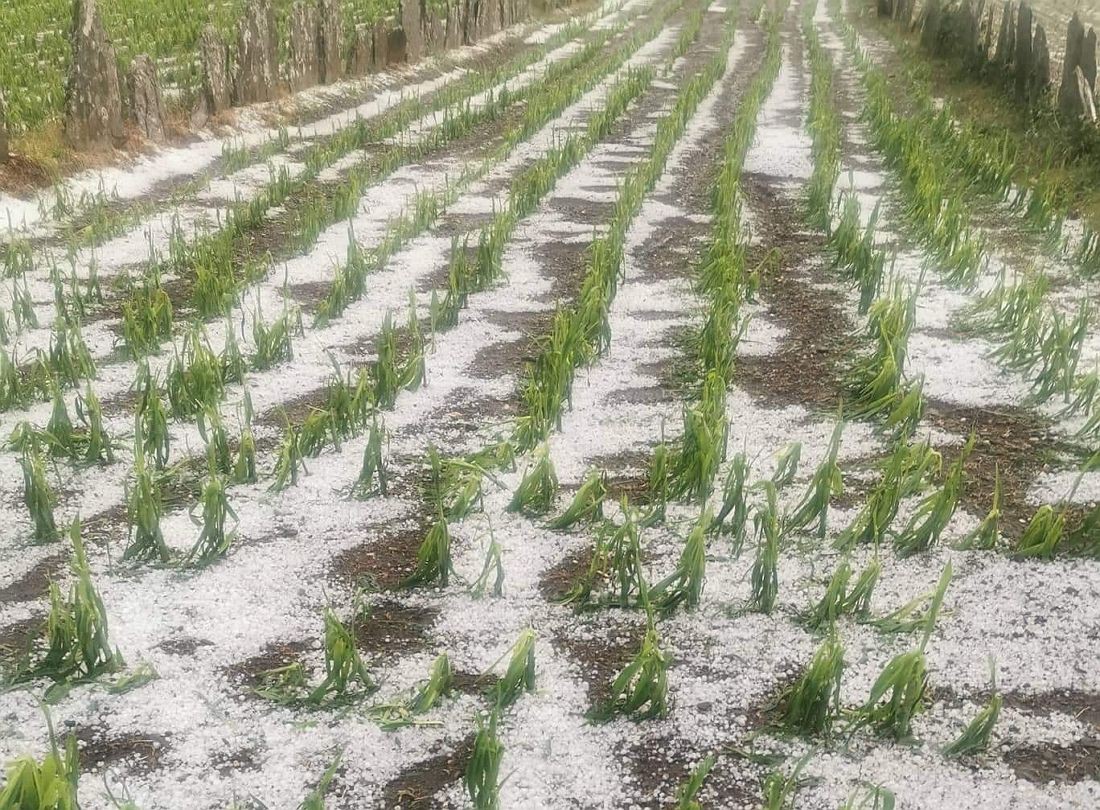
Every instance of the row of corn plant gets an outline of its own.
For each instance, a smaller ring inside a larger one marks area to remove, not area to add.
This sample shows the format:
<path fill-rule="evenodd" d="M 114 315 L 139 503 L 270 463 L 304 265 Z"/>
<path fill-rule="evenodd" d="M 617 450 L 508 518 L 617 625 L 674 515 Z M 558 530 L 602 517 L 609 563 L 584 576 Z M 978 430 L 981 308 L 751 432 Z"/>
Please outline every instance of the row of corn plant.
<path fill-rule="evenodd" d="M 171 556 L 158 532 L 162 506 L 159 485 L 145 467 L 145 450 L 153 454 L 157 469 L 164 469 L 170 448 L 165 411 L 179 418 L 197 416 L 202 434 L 204 420 L 217 419 L 214 408 L 221 399 L 229 382 L 242 381 L 246 364 L 228 327 L 226 348 L 221 356 L 214 354 L 201 332 L 192 332 L 185 340 L 183 350 L 169 362 L 164 388 L 168 409 L 164 405 L 156 378 L 150 372 L 139 373 L 139 437 L 130 509 L 132 538 L 126 556 L 135 560 L 152 559 L 167 563 Z M 277 453 L 271 488 L 277 490 L 296 482 L 306 458 L 318 455 L 330 442 L 335 448 L 370 425 L 372 433 L 364 452 L 364 472 L 356 486 L 361 494 L 385 489 L 385 471 L 376 408 L 392 408 L 397 392 L 404 388 L 414 389 L 423 381 L 426 346 L 413 307 L 406 332 L 415 338 L 410 356 L 402 360 L 397 355 L 397 332 L 388 317 L 378 343 L 378 360 L 354 380 L 338 371 L 330 384 L 326 407 L 312 409 L 301 425 L 289 425 Z M 235 534 L 226 524 L 236 519 L 225 492 L 228 485 L 256 481 L 255 444 L 247 430 L 241 437 L 240 454 L 236 461 L 229 460 L 226 440 L 222 440 L 225 452 L 210 454 L 209 475 L 200 485 L 199 539 L 181 561 L 185 564 L 206 564 L 225 554 Z M 291 357 L 290 336 L 299 327 L 296 314 L 286 313 L 271 325 L 265 325 L 257 315 L 254 325 L 256 352 L 249 365 L 259 370 Z M 44 493 L 31 511 L 45 540 L 56 532 L 48 527 L 52 494 L 40 475 L 43 485 L 34 491 Z M 640 81 L 627 81 L 609 97 L 610 123 L 641 89 Z M 438 551 L 441 537 L 450 538 L 441 526 L 426 545 Z M 658 24 L 646 30 L 657 33 Z M 427 568 L 436 571 L 430 559 Z M 449 566 L 442 565 L 444 577 Z"/>
<path fill-rule="evenodd" d="M 238 247 L 242 239 L 265 223 L 274 209 L 291 199 L 300 200 L 289 228 L 294 251 L 310 248 L 325 227 L 353 215 L 364 192 L 392 174 L 399 167 L 415 161 L 474 130 L 476 126 L 500 118 L 504 112 L 534 93 L 545 82 L 559 82 L 578 66 L 598 55 L 607 42 L 627 24 L 622 22 L 594 34 L 591 42 L 568 58 L 550 65 L 541 80 L 514 91 L 506 89 L 509 79 L 531 65 L 553 48 L 576 36 L 577 30 L 571 27 L 531 51 L 527 51 L 497 72 L 474 72 L 438 91 L 426 102 L 418 98 L 407 99 L 376 120 L 362 120 L 310 148 L 302 158 L 305 169 L 292 177 L 285 167 L 273 173 L 270 183 L 250 200 L 232 206 L 218 231 L 190 242 L 181 236 L 170 241 L 169 255 L 161 263 L 151 256 L 150 273 L 165 270 L 196 278 L 192 302 L 204 318 L 224 313 L 246 283 L 257 280 L 265 270 L 263 259 L 241 264 Z M 417 121 L 434 113 L 444 113 L 444 121 L 410 143 L 397 145 L 371 160 L 354 165 L 336 187 L 320 182 L 321 172 L 344 157 L 371 144 L 391 142 Z M 475 109 L 471 104 L 472 96 L 488 91 L 488 102 Z M 491 90 L 501 84 L 503 90 Z"/>
<path fill-rule="evenodd" d="M 523 100 L 529 89 L 494 94 L 490 88 L 507 81 L 586 29 L 582 21 L 573 21 L 537 47 L 528 49 L 497 70 L 467 72 L 464 77 L 446 85 L 425 101 L 415 96 L 399 102 L 396 107 L 374 121 L 360 120 L 309 147 L 303 159 L 308 169 L 295 179 L 285 168 L 273 173 L 270 183 L 254 200 L 234 206 L 217 232 L 189 242 L 176 222 L 169 243 L 169 255 L 163 262 L 156 254 L 151 255 L 147 275 L 153 288 L 164 270 L 189 268 L 194 280 L 191 300 L 202 317 L 224 314 L 244 284 L 259 279 L 263 263 L 240 261 L 233 248 L 234 241 L 262 223 L 268 211 L 290 199 L 301 196 L 316 186 L 319 173 L 336 161 L 372 143 L 386 143 L 425 115 L 447 110 L 448 126 L 435 128 L 418 150 L 433 149 L 473 128 L 485 115 L 498 116 L 504 111 L 500 96 L 510 105 Z M 585 47 L 547 68 L 546 75 L 530 87 L 556 83 L 574 69 L 602 51 L 608 41 L 627 24 L 623 21 L 591 34 Z M 347 184 L 331 195 L 335 209 L 353 204 L 370 179 L 363 168 L 352 171 Z M 483 113 L 469 111 L 471 97 L 488 89 L 491 100 Z M 11 264 L 24 254 L 30 259 L 29 246 L 20 240 L 20 248 L 5 246 Z M 131 328 L 126 341 L 132 350 L 142 351 L 141 344 L 149 342 L 148 333 L 143 341 Z M 387 157 L 388 161 L 408 162 L 417 156 L 400 147 L 401 157 Z M 316 222 L 309 205 L 300 209 L 303 221 Z M 147 314 L 131 311 L 128 326 L 149 326 L 132 323 L 133 316 Z M 255 157 L 271 152 L 274 146 L 257 150 Z M 456 116 L 464 122 L 460 131 L 455 129 Z M 271 141 L 276 146 L 286 139 L 278 136 Z M 141 300 L 131 302 L 130 310 L 142 304 Z M 163 325 L 157 336 L 164 337 Z M 317 193 L 307 199 L 319 199 Z"/>
<path fill-rule="evenodd" d="M 402 246 L 434 224 L 447 206 L 475 181 L 483 177 L 539 129 L 624 64 L 633 53 L 660 30 L 660 24 L 674 8 L 669 7 L 656 17 L 656 21 L 637 32 L 620 46 L 593 60 L 585 48 L 583 60 L 576 58 L 569 60 L 570 70 L 550 82 L 550 77 L 528 96 L 521 120 L 504 134 L 502 141 L 484 160 L 466 166 L 457 178 L 449 179 L 445 188 L 437 192 L 420 192 L 390 226 L 383 238 L 369 248 L 359 245 L 350 233 L 347 261 L 337 269 L 328 293 L 318 307 L 316 318 L 322 324 L 340 316 L 348 305 L 365 295 L 368 275 L 383 269 Z M 454 244 L 447 296 L 432 302 L 432 324 L 441 328 L 451 325 L 458 309 L 472 290 L 467 283 L 469 264 L 466 260 L 467 239 Z M 479 241 L 478 261 L 474 280 L 478 290 L 497 276 L 487 255 L 505 236 L 494 232 L 491 240 L 483 233 Z"/>

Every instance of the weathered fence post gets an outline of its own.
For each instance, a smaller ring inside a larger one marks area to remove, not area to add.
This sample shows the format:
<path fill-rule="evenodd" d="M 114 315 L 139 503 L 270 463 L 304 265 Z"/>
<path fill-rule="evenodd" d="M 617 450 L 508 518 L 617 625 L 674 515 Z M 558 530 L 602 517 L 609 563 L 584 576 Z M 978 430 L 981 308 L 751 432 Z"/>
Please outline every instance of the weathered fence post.
<path fill-rule="evenodd" d="M 338 81 L 344 76 L 343 43 L 343 24 L 340 0 L 320 0 L 320 44 L 322 80 L 328 84 Z"/>
<path fill-rule="evenodd" d="M 400 26 L 405 36 L 406 49 L 405 53 L 407 62 L 417 62 L 423 55 L 423 38 L 419 0 L 401 0 L 400 7 Z"/>
<path fill-rule="evenodd" d="M 7 110 L 6 99 L 2 88 L 0 88 L 0 164 L 7 162 L 9 155 L 9 135 L 7 121 Z"/>
<path fill-rule="evenodd" d="M 296 0 L 291 10 L 289 36 L 290 65 L 288 71 L 289 84 L 292 91 L 296 91 L 311 87 L 319 83 L 321 75 L 319 45 L 320 19 L 316 7 L 301 0 Z"/>
<path fill-rule="evenodd" d="M 1017 98 L 1022 100 L 1026 99 L 1029 81 L 1031 77 L 1032 61 L 1032 13 L 1029 6 L 1025 2 L 1021 2 L 1019 7 L 1015 37 L 1015 86 Z"/>
<path fill-rule="evenodd" d="M 75 0 L 71 43 L 72 59 L 66 85 L 66 109 L 65 132 L 69 141 L 80 146 L 105 147 L 120 143 L 125 137 L 122 115 L 122 100 L 115 52 L 108 39 L 97 10 L 95 0 Z"/>
<path fill-rule="evenodd" d="M 218 115 L 230 107 L 232 95 L 229 74 L 229 55 L 227 46 L 213 25 L 207 23 L 201 34 L 199 48 L 202 73 L 202 95 L 200 99 L 200 113 L 206 115 Z"/>
<path fill-rule="evenodd" d="M 155 63 L 148 55 L 143 54 L 136 57 L 131 64 L 129 74 L 129 86 L 132 103 L 131 107 L 135 122 L 145 138 L 155 142 L 164 141 L 166 134 L 165 126 L 166 114 Z"/>
<path fill-rule="evenodd" d="M 1012 5 L 1006 0 L 1003 5 L 1000 29 L 996 50 L 995 59 L 996 64 L 1003 67 L 1007 67 L 1011 64 L 1014 57 L 1015 45 L 1015 26 L 1013 22 Z"/>
<path fill-rule="evenodd" d="M 930 52 L 935 52 L 937 48 L 939 29 L 942 12 L 939 0 L 928 0 L 921 19 L 921 30 L 920 43 L 921 47 Z"/>
<path fill-rule="evenodd" d="M 275 94 L 278 76 L 276 52 L 276 32 L 274 12 L 270 0 L 251 0 L 246 5 L 244 14 L 239 24 L 235 82 L 235 102 L 241 105 L 272 100 Z"/>
<path fill-rule="evenodd" d="M 1029 78 L 1029 99 L 1032 104 L 1036 103 L 1046 95 L 1051 83 L 1049 50 L 1044 28 L 1041 23 L 1036 23 L 1034 36 L 1031 51 L 1031 74 Z"/>

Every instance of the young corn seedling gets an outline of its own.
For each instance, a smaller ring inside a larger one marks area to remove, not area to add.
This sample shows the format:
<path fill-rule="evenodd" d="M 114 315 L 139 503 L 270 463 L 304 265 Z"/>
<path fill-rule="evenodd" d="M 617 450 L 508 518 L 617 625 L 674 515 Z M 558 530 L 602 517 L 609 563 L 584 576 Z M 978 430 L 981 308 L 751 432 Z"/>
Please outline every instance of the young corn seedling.
<path fill-rule="evenodd" d="M 401 373 L 401 385 L 405 390 L 416 391 L 427 380 L 426 361 L 426 341 L 422 331 L 417 313 L 415 290 L 410 290 L 409 297 L 409 312 L 406 330 L 410 340 L 410 349 Z"/>
<path fill-rule="evenodd" d="M 55 582 L 50 585 L 50 610 L 45 627 L 45 649 L 37 661 L 16 674 L 15 682 L 20 683 L 46 676 L 58 683 L 92 679 L 103 673 L 117 671 L 123 664 L 121 655 L 110 646 L 106 612 L 101 599 L 92 582 L 81 535 L 80 520 L 75 520 L 69 531 L 73 550 L 72 570 L 75 580 L 66 600 Z"/>
<path fill-rule="evenodd" d="M 763 810 L 794 810 L 794 799 L 800 784 L 800 774 L 810 756 L 808 753 L 799 760 L 790 776 L 785 776 L 780 770 L 773 770 L 766 777 L 763 784 Z"/>
<path fill-rule="evenodd" d="M 218 411 L 214 409 L 207 409 L 198 415 L 196 422 L 200 437 L 204 443 L 207 457 L 215 469 L 222 474 L 227 474 L 231 472 L 234 462 L 228 436 Z"/>
<path fill-rule="evenodd" d="M 114 455 L 112 441 L 105 428 L 101 406 L 89 382 L 84 395 L 78 395 L 75 401 L 76 411 L 81 427 L 75 436 L 76 442 L 75 450 L 82 446 L 83 461 L 87 463 L 99 463 L 110 464 L 114 462 Z"/>
<path fill-rule="evenodd" d="M 956 547 L 962 549 L 991 550 L 996 547 L 999 537 L 999 526 L 1002 513 L 1001 503 L 1002 499 L 1002 487 L 998 467 L 995 471 L 994 487 L 990 509 L 977 527 L 960 540 Z"/>
<path fill-rule="evenodd" d="M 590 469 L 571 503 L 561 515 L 547 524 L 548 528 L 555 530 L 565 530 L 580 522 L 595 522 L 603 517 L 603 503 L 607 493 L 607 482 L 605 473 Z"/>
<path fill-rule="evenodd" d="M 972 434 L 957 458 L 948 471 L 941 489 L 931 494 L 923 500 L 903 531 L 894 537 L 894 547 L 899 556 L 903 558 L 929 549 L 936 542 L 954 515 L 964 484 L 964 467 L 976 440 L 976 436 Z"/>
<path fill-rule="evenodd" d="M 206 566 L 225 554 L 234 540 L 236 532 L 237 515 L 229 504 L 226 488 L 226 480 L 211 467 L 203 483 L 199 503 L 192 507 L 190 515 L 193 524 L 200 528 L 200 533 L 195 543 L 181 561 L 183 565 L 194 566 Z M 227 528 L 230 521 L 235 525 L 232 529 Z M 195 513 L 201 506 L 201 517 Z"/>
<path fill-rule="evenodd" d="M 398 343 L 396 329 L 393 325 L 391 316 L 387 312 L 378 341 L 377 352 L 377 359 L 374 366 L 374 381 L 375 385 L 374 400 L 380 409 L 389 410 L 393 408 L 398 394 L 402 386 L 402 375 L 398 363 Z"/>
<path fill-rule="evenodd" d="M 722 534 L 728 534 L 731 538 L 731 546 L 733 554 L 739 554 L 744 542 L 745 528 L 748 521 L 749 511 L 748 494 L 749 490 L 748 481 L 750 467 L 744 452 L 734 456 L 723 487 L 722 505 L 711 525 L 711 531 Z"/>
<path fill-rule="evenodd" d="M 712 489 L 714 478 L 724 456 L 728 432 L 728 425 L 725 412 L 725 381 L 716 374 L 710 371 L 703 387 L 703 394 L 698 404 L 686 408 L 684 412 L 684 429 L 682 442 L 671 467 L 670 490 L 676 498 L 690 498 L 701 503 L 708 497 Z"/>
<path fill-rule="evenodd" d="M 697 796 L 716 761 L 714 755 L 710 754 L 706 756 L 692 772 L 688 780 L 679 787 L 676 798 L 675 810 L 702 810 L 702 805 L 696 800 Z"/>
<path fill-rule="evenodd" d="M 837 539 L 834 545 L 838 548 L 850 548 L 858 543 L 873 543 L 876 547 L 882 541 L 895 517 L 903 499 L 919 491 L 928 477 L 939 471 L 942 462 L 940 454 L 932 449 L 928 440 L 911 445 L 906 435 L 897 440 L 893 451 L 884 464 L 882 477 L 871 491 L 866 502 L 851 524 Z"/>
<path fill-rule="evenodd" d="M 784 517 L 784 529 L 797 531 L 805 528 L 817 520 L 817 537 L 823 541 L 827 531 L 827 517 L 830 500 L 843 492 L 843 476 L 837 461 L 840 448 L 843 423 L 839 418 L 831 438 L 825 458 L 815 471 L 806 491 L 792 512 Z"/>
<path fill-rule="evenodd" d="M 342 752 L 336 756 L 323 773 L 317 784 L 300 804 L 296 810 L 326 810 L 324 798 L 330 789 L 342 762 L 343 756 Z"/>
<path fill-rule="evenodd" d="M 134 387 L 138 394 L 138 402 L 136 408 L 137 431 L 143 438 L 143 450 L 152 456 L 156 469 L 161 470 L 166 467 L 170 454 L 170 436 L 167 411 L 161 398 L 157 381 L 150 371 L 147 364 L 143 363 L 139 368 Z"/>
<path fill-rule="evenodd" d="M 667 675 L 670 659 L 660 648 L 660 641 L 655 625 L 650 621 L 639 652 L 611 683 L 609 698 L 604 706 L 596 708 L 590 715 L 596 722 L 609 720 L 617 714 L 638 719 L 647 719 L 665 716 L 668 709 L 668 692 Z"/>
<path fill-rule="evenodd" d="M 264 322 L 261 312 L 258 308 L 253 318 L 253 338 L 255 349 L 251 364 L 252 369 L 259 371 L 268 370 L 279 364 L 293 360 L 293 339 L 296 335 L 300 337 L 304 335 L 300 312 L 296 309 L 286 308 L 280 317 L 270 324 Z"/>
<path fill-rule="evenodd" d="M 816 651 L 808 667 L 799 680 L 785 692 L 780 700 L 778 723 L 782 728 L 806 735 L 829 735 L 840 711 L 840 688 L 844 668 L 843 647 L 834 633 Z"/>
<path fill-rule="evenodd" d="M 532 629 L 526 629 L 510 650 L 509 664 L 504 676 L 498 681 L 494 689 L 494 701 L 497 712 L 513 704 L 524 691 L 533 692 L 535 688 L 535 646 L 536 634 Z"/>
<path fill-rule="evenodd" d="M 928 680 L 928 673 L 925 651 L 952 575 L 952 569 L 949 563 L 945 568 L 935 592 L 924 625 L 924 633 L 920 645 L 915 649 L 895 656 L 887 665 L 872 686 L 868 700 L 857 712 L 853 728 L 871 725 L 881 733 L 889 733 L 900 740 L 910 736 L 912 719 L 922 709 Z"/>
<path fill-rule="evenodd" d="M 371 707 L 371 715 L 383 730 L 391 731 L 416 725 L 419 717 L 427 713 L 439 703 L 440 699 L 450 694 L 453 687 L 454 675 L 447 653 L 442 653 L 433 662 L 428 679 L 420 684 L 409 697 L 396 701 Z"/>
<path fill-rule="evenodd" d="M 46 478 L 46 465 L 37 444 L 32 442 L 23 452 L 20 462 L 22 467 L 24 484 L 24 501 L 34 526 L 33 535 L 35 541 L 41 543 L 49 542 L 57 538 L 58 534 L 53 512 L 53 507 L 56 500 Z"/>
<path fill-rule="evenodd" d="M 441 503 L 446 517 L 450 520 L 463 520 L 472 513 L 481 509 L 483 505 L 483 483 L 486 476 L 491 477 L 493 481 L 503 488 L 503 484 L 481 467 L 464 459 L 452 458 L 441 462 L 434 448 L 430 448 L 429 453 L 432 458 L 433 468 L 430 499 Z"/>
<path fill-rule="evenodd" d="M 256 458 L 257 450 L 255 439 L 251 429 L 252 417 L 252 405 L 250 395 L 246 389 L 244 395 L 243 420 L 243 426 L 238 443 L 237 456 L 229 475 L 230 483 L 235 485 L 256 483 L 258 479 Z"/>
<path fill-rule="evenodd" d="M 159 279 L 154 279 L 152 283 L 145 281 L 140 288 L 132 291 L 129 299 L 122 304 L 122 328 L 123 340 L 130 356 L 136 358 L 159 352 L 161 343 L 171 337 L 173 324 L 173 312 L 170 298 L 160 284 Z"/>
<path fill-rule="evenodd" d="M 867 786 L 852 793 L 839 810 L 895 810 L 896 800 L 894 794 L 888 789 L 878 786 Z"/>
<path fill-rule="evenodd" d="M 211 349 L 202 333 L 196 329 L 186 335 L 181 352 L 177 352 L 168 365 L 166 381 L 166 394 L 172 414 L 177 420 L 191 418 L 206 409 L 216 407 L 225 395 L 225 381 L 222 361 Z"/>
<path fill-rule="evenodd" d="M 383 443 L 385 435 L 385 426 L 374 416 L 364 450 L 360 473 L 352 491 L 357 498 L 364 499 L 377 495 L 388 497 L 389 475 L 383 452 Z"/>
<path fill-rule="evenodd" d="M 600 603 L 613 604 L 624 608 L 636 603 L 638 583 L 642 582 L 641 543 L 635 513 L 624 497 L 621 508 L 624 519 L 622 526 L 616 526 L 609 521 L 597 528 L 595 547 L 586 571 L 564 596 L 563 602 L 574 605 L 578 610 Z M 618 587 L 600 598 L 598 593 L 605 584 Z"/>
<path fill-rule="evenodd" d="M 663 441 L 655 449 L 652 457 L 647 475 L 647 488 L 651 501 L 651 507 L 642 524 L 647 527 L 656 525 L 663 522 L 666 517 L 669 494 L 669 475 L 670 453 L 668 446 Z"/>
<path fill-rule="evenodd" d="M 51 340 L 49 352 L 49 368 L 51 373 L 69 386 L 76 386 L 83 380 L 94 378 L 96 374 L 96 367 L 90 352 L 85 343 L 78 324 L 65 318 L 58 318 Z"/>
<path fill-rule="evenodd" d="M 430 585 L 437 582 L 442 587 L 447 587 L 454 569 L 451 554 L 451 539 L 447 519 L 441 513 L 428 531 L 417 552 L 416 565 L 414 571 L 402 581 L 401 587 L 406 588 Z"/>
<path fill-rule="evenodd" d="M 326 607 L 324 614 L 325 638 L 324 642 L 325 664 L 325 677 L 305 698 L 306 702 L 315 706 L 343 704 L 375 691 L 376 687 L 357 649 L 353 632 L 344 625 L 330 607 Z"/>
<path fill-rule="evenodd" d="M 1018 558 L 1052 559 L 1061 542 L 1065 526 L 1065 508 L 1056 509 L 1047 503 L 1038 509 L 1018 541 L 1012 553 Z"/>
<path fill-rule="evenodd" d="M 805 614 L 804 621 L 809 628 L 816 630 L 831 627 L 842 613 L 848 586 L 852 573 L 851 566 L 846 558 L 834 572 L 821 599 Z"/>
<path fill-rule="evenodd" d="M 1002 707 L 1003 699 L 996 687 L 995 665 L 991 660 L 990 664 L 991 670 L 992 694 L 988 703 L 968 725 L 959 737 L 943 748 L 942 753 L 946 758 L 956 758 L 982 752 L 987 750 Z"/>
<path fill-rule="evenodd" d="M 757 505 L 754 520 L 758 542 L 758 551 L 751 570 L 751 590 L 752 594 L 749 605 L 750 610 L 767 614 L 772 613 L 778 593 L 778 562 L 781 528 L 778 510 L 776 488 L 771 481 L 763 482 L 765 494 L 765 504 Z"/>
<path fill-rule="evenodd" d="M 502 558 L 502 548 L 493 535 L 490 525 L 490 540 L 482 570 L 478 577 L 471 587 L 470 592 L 473 597 L 480 599 L 489 591 L 493 597 L 498 598 L 502 596 L 505 577 Z M 492 576 L 492 584 L 491 589 L 489 583 Z"/>
<path fill-rule="evenodd" d="M 504 751 L 503 745 L 497 735 L 497 727 L 499 720 L 499 709 L 494 709 L 491 713 L 487 724 L 480 713 L 477 718 L 478 727 L 471 756 L 465 772 L 464 782 L 472 803 L 476 810 L 497 810 L 499 804 L 500 767 Z"/>
<path fill-rule="evenodd" d="M 8 764 L 6 768 L 6 783 L 0 793 L 0 810 L 79 810 L 77 791 L 79 776 L 79 759 L 75 735 L 68 736 L 64 751 L 60 750 L 50 722 L 50 750 L 41 763 L 28 756 L 22 757 Z"/>
<path fill-rule="evenodd" d="M 705 581 L 706 563 L 706 537 L 712 518 L 709 512 L 704 512 L 696 522 L 688 537 L 675 570 L 668 577 L 652 586 L 649 593 L 653 606 L 659 614 L 668 615 L 672 613 L 683 603 L 690 611 L 698 607 Z"/>
<path fill-rule="evenodd" d="M 231 321 L 227 320 L 225 331 L 225 339 L 222 352 L 219 358 L 221 369 L 221 378 L 224 384 L 243 383 L 249 366 L 240 348 L 236 332 Z"/>
<path fill-rule="evenodd" d="M 302 429 L 291 424 L 288 417 L 284 414 L 286 425 L 283 438 L 279 448 L 277 459 L 272 482 L 269 487 L 269 491 L 279 492 L 290 486 L 296 486 L 298 481 L 299 469 L 308 473 L 304 461 L 304 455 L 302 445 Z"/>
<path fill-rule="evenodd" d="M 797 475 L 798 466 L 801 456 L 802 445 L 796 441 L 787 445 L 780 453 L 778 457 L 776 470 L 771 480 L 777 490 L 781 490 L 791 483 Z"/>
<path fill-rule="evenodd" d="M 163 563 L 168 562 L 171 555 L 163 537 L 160 525 L 163 507 L 155 476 L 148 467 L 139 428 L 139 432 L 135 437 L 133 483 L 127 482 L 126 495 L 128 526 L 128 544 L 123 554 L 123 559 L 140 561 L 156 559 Z"/>
<path fill-rule="evenodd" d="M 546 514 L 552 506 L 558 490 L 558 480 L 545 443 L 535 451 L 535 464 L 528 469 L 516 490 L 507 508 L 511 512 L 521 512 L 531 515 L 539 515 Z"/>

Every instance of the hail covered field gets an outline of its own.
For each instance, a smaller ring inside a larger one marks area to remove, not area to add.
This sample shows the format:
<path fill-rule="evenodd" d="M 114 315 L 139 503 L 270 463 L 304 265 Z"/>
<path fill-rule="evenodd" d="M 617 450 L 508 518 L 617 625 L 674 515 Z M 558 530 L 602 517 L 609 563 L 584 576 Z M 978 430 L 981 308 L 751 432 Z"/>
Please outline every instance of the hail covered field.
<path fill-rule="evenodd" d="M 0 761 L 0 808 L 226 808 L 1098 808 L 1100 803 L 1100 464 L 1091 456 L 1100 434 L 1100 341 L 1083 264 L 1092 235 L 1060 220 L 1034 227 L 1027 194 L 997 162 L 996 138 L 969 140 L 893 70 L 892 46 L 854 0 L 612 0 L 524 24 L 420 64 L 300 95 L 302 125 L 281 129 L 244 110 L 237 133 L 165 148 L 124 166 L 76 175 L 31 199 L 0 198 L 8 220 L 0 283 Z"/>

